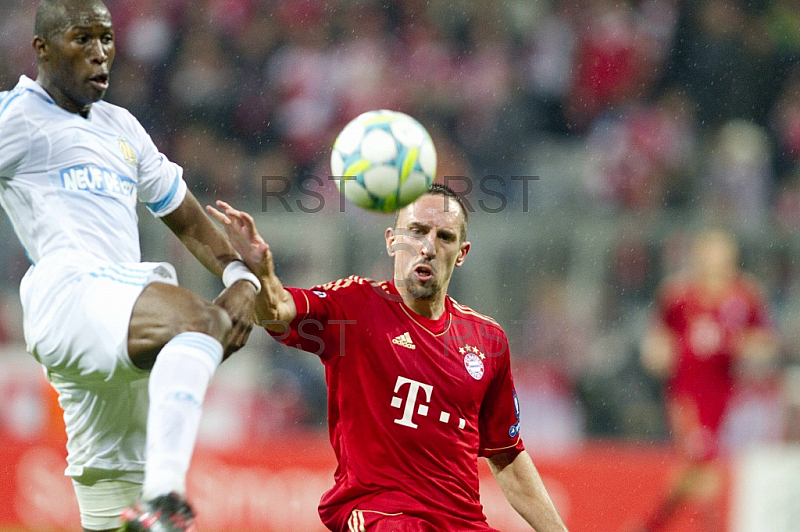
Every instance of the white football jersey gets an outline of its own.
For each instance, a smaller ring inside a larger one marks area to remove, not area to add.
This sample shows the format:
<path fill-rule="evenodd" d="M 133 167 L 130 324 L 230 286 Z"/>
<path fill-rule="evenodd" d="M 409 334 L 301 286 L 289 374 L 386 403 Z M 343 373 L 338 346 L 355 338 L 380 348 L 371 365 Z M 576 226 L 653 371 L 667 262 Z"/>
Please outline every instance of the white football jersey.
<path fill-rule="evenodd" d="M 93 104 L 88 118 L 67 111 L 58 106 L 42 87 L 25 75 L 13 90 L 0 93 L 0 200 L 30 260 L 34 265 L 52 253 L 67 251 L 89 254 L 96 260 L 114 262 L 139 262 L 140 252 L 136 200 L 143 201 L 155 216 L 164 216 L 177 208 L 185 197 L 186 189 L 181 168 L 161 154 L 137 119 L 125 109 L 103 101 Z"/>
<path fill-rule="evenodd" d="M 184 200 L 187 191 L 182 169 L 161 154 L 137 119 L 120 107 L 101 101 L 93 104 L 88 119 L 60 108 L 40 85 L 24 75 L 13 90 L 0 93 L 0 203 L 8 215 L 32 265 L 20 284 L 27 349 L 44 365 L 49 380 L 58 391 L 69 438 L 67 475 L 78 477 L 93 469 L 125 471 L 132 481 L 141 481 L 144 460 L 146 411 L 148 402 L 146 373 L 135 368 L 127 355 L 128 321 L 135 301 L 153 272 L 164 271 L 165 265 L 141 264 L 136 201 L 143 201 L 156 217 L 172 213 Z"/>

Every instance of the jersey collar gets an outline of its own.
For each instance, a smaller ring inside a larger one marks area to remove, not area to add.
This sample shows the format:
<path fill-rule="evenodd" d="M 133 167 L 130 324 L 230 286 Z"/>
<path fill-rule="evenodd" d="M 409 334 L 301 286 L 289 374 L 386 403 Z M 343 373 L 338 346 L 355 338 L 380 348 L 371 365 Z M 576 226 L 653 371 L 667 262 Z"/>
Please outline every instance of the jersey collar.
<path fill-rule="evenodd" d="M 17 86 L 26 90 L 30 90 L 49 103 L 56 105 L 56 103 L 43 87 L 34 80 L 25 75 L 21 75 Z"/>
<path fill-rule="evenodd" d="M 437 319 L 430 319 L 415 312 L 398 297 L 398 301 L 404 313 L 414 322 L 434 336 L 439 336 L 447 332 L 451 324 L 452 308 L 451 300 L 448 294 L 445 298 L 445 308 L 443 314 Z M 399 296 L 399 294 L 394 283 L 394 278 L 389 284 L 393 292 Z"/>

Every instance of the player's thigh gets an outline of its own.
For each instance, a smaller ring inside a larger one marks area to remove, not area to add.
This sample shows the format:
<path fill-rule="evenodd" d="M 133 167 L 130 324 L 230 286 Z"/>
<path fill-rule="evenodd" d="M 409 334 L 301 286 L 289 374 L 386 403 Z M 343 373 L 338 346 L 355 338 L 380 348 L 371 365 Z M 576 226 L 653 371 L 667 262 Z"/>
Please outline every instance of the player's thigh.
<path fill-rule="evenodd" d="M 675 394 L 666 398 L 665 403 L 667 419 L 670 431 L 676 438 L 681 440 L 686 438 L 700 427 L 699 409 L 695 401 L 687 395 L 679 394 Z"/>
<path fill-rule="evenodd" d="M 381 512 L 366 510 L 354 510 L 351 514 L 348 520 L 347 532 L 437 532 L 439 529 L 420 518 L 401 513 L 395 514 L 389 514 Z"/>
<path fill-rule="evenodd" d="M 687 459 L 691 462 L 702 463 L 714 458 L 718 453 L 720 444 L 718 426 L 714 426 L 704 422 L 701 415 L 701 407 L 695 399 L 687 395 L 674 394 L 666 399 L 667 421 L 677 450 Z"/>
<path fill-rule="evenodd" d="M 166 263 L 103 263 L 75 269 L 80 272 L 59 287 L 37 294 L 28 301 L 25 318 L 25 334 L 29 350 L 47 369 L 49 374 L 61 381 L 76 382 L 87 384 L 108 382 L 112 380 L 133 380 L 142 378 L 142 372 L 130 360 L 127 347 L 129 325 L 134 306 L 144 289 L 152 282 L 176 282 L 172 266 Z"/>
<path fill-rule="evenodd" d="M 141 293 L 135 303 L 131 315 L 128 333 L 128 355 L 137 367 L 147 369 L 152 366 L 158 353 L 168 341 L 177 335 L 189 331 L 205 333 L 224 343 L 230 333 L 232 323 L 226 312 L 221 308 L 190 291 L 174 285 L 162 283 L 150 283 Z"/>
<path fill-rule="evenodd" d="M 141 484 L 118 480 L 111 480 L 92 483 L 81 483 L 73 480 L 73 485 L 80 510 L 81 524 L 85 531 L 116 531 L 121 525 L 119 516 L 124 509 L 132 505 L 141 493 Z"/>

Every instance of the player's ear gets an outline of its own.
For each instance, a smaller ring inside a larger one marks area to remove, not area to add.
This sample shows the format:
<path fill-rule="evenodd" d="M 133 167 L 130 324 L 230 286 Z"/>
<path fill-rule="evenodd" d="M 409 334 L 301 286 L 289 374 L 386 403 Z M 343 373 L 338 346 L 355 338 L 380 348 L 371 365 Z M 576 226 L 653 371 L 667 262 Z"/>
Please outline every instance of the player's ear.
<path fill-rule="evenodd" d="M 461 244 L 458 256 L 455 263 L 455 267 L 460 267 L 464 262 L 468 253 L 471 248 L 471 244 L 468 240 Z"/>
<path fill-rule="evenodd" d="M 36 54 L 38 60 L 42 60 L 46 57 L 48 48 L 47 43 L 44 39 L 38 36 L 35 36 L 32 42 L 32 46 Z"/>
<path fill-rule="evenodd" d="M 394 246 L 395 238 L 395 232 L 394 228 L 387 228 L 385 232 L 385 237 L 387 254 L 391 257 L 395 256 Z"/>

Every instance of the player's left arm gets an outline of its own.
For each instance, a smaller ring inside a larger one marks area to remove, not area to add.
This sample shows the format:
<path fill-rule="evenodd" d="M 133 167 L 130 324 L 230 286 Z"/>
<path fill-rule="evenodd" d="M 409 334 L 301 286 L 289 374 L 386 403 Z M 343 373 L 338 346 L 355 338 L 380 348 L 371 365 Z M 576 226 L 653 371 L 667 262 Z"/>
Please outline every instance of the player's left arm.
<path fill-rule="evenodd" d="M 234 260 L 239 260 L 239 256 L 230 243 L 227 237 L 207 215 L 193 194 L 187 190 L 185 198 L 173 212 L 161 218 L 192 254 L 211 272 L 221 277 L 226 266 Z M 214 303 L 224 308 L 232 319 L 233 329 L 230 343 L 232 352 L 242 347 L 245 343 L 254 324 L 254 309 L 257 291 L 254 284 L 244 279 L 240 279 L 227 288 L 215 299 Z"/>
<path fill-rule="evenodd" d="M 205 210 L 223 226 L 232 245 L 240 254 L 244 262 L 258 277 L 262 285 L 262 289 L 256 301 L 256 319 L 272 332 L 284 333 L 288 324 L 292 323 L 299 313 L 291 293 L 285 289 L 282 283 L 275 273 L 272 253 L 269 246 L 258 232 L 253 217 L 248 213 L 234 208 L 224 201 L 217 200 L 216 207 L 208 205 Z"/>
<path fill-rule="evenodd" d="M 769 315 L 769 305 L 763 286 L 754 278 L 748 276 L 744 278 L 749 291 L 749 312 L 748 321 L 736 335 L 735 340 L 735 351 L 741 362 L 750 366 L 768 366 L 776 360 L 780 350 L 780 338 Z"/>
<path fill-rule="evenodd" d="M 780 347 L 779 340 L 774 330 L 768 327 L 759 326 L 748 328 L 742 332 L 739 339 L 737 352 L 740 357 L 746 361 L 754 363 L 763 363 L 772 362 L 777 356 Z"/>
<path fill-rule="evenodd" d="M 497 325 L 485 325 L 481 333 L 485 349 L 492 354 L 493 378 L 484 396 L 479 421 L 481 439 L 479 455 L 486 457 L 491 470 L 509 503 L 538 532 L 565 532 L 566 528 L 553 503 L 531 458 L 525 450 L 519 434 L 520 420 L 520 410 L 513 383 L 510 367 L 510 355 L 507 337 Z"/>
<path fill-rule="evenodd" d="M 567 529 L 556 509 L 529 454 L 524 450 L 496 454 L 487 458 L 489 466 L 505 496 L 513 508 L 538 532 L 565 532 Z"/>

